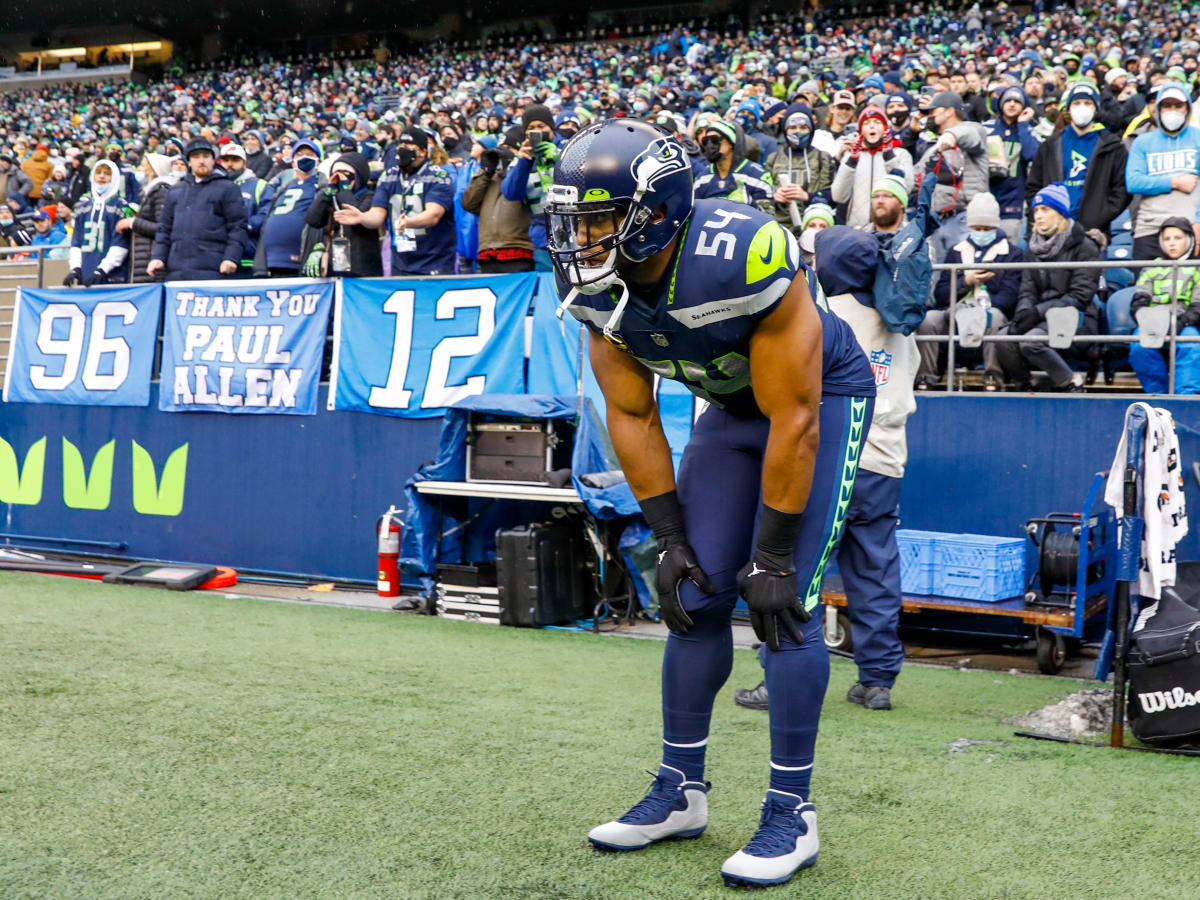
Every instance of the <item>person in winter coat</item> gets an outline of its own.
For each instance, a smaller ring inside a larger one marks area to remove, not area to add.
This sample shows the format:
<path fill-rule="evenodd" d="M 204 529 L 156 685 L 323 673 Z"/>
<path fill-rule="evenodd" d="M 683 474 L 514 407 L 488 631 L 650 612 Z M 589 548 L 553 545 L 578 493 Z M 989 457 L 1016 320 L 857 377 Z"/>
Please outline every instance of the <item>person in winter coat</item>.
<path fill-rule="evenodd" d="M 1156 266 L 1141 269 L 1130 308 L 1130 315 L 1136 318 L 1139 309 L 1170 304 L 1176 320 L 1176 333 L 1182 336 L 1200 336 L 1200 267 L 1177 267 Z M 1160 394 L 1168 392 L 1170 383 L 1168 369 L 1169 347 L 1166 343 L 1160 348 L 1145 348 L 1134 342 L 1129 349 L 1130 362 L 1146 393 Z M 1167 220 L 1160 229 L 1159 238 L 1162 259 L 1181 259 L 1195 256 L 1196 242 L 1190 222 L 1182 217 Z M 1200 344 L 1180 343 L 1176 345 L 1175 380 L 1174 394 L 1200 394 Z"/>
<path fill-rule="evenodd" d="M 145 271 L 152 255 L 160 217 L 169 190 L 180 180 L 171 170 L 171 158 L 157 153 L 147 153 L 142 163 L 143 169 L 148 169 L 151 174 L 143 189 L 142 202 L 135 216 L 118 223 L 118 231 L 132 229 L 131 252 L 131 274 L 133 283 L 147 283 L 156 279 Z"/>
<path fill-rule="evenodd" d="M 1154 259 L 1159 253 L 1158 234 L 1165 220 L 1181 216 L 1195 223 L 1200 199 L 1200 127 L 1190 124 L 1191 104 L 1190 90 L 1181 83 L 1169 82 L 1159 87 L 1153 112 L 1156 129 L 1136 137 L 1130 148 L 1125 171 L 1126 186 L 1130 194 L 1142 196 L 1134 228 L 1133 256 L 1138 259 Z"/>
<path fill-rule="evenodd" d="M 92 184 L 88 195 L 81 199 L 74 210 L 75 218 L 70 251 L 70 268 L 63 285 L 69 287 L 79 284 L 87 286 L 109 283 L 126 283 L 129 279 L 128 263 L 129 247 L 128 234 L 117 231 L 117 224 L 123 217 L 124 202 L 120 196 L 120 169 L 108 160 L 99 160 L 92 171 Z"/>
<path fill-rule="evenodd" d="M 808 204 L 815 199 L 827 199 L 832 182 L 834 163 L 832 156 L 812 147 L 813 122 L 811 112 L 805 104 L 795 103 L 787 109 L 784 120 L 783 144 L 766 162 L 766 168 L 775 186 L 774 198 L 774 211 L 777 219 L 796 234 L 801 233 L 800 221 Z M 791 220 L 793 203 L 798 221 Z"/>
<path fill-rule="evenodd" d="M 471 179 L 461 201 L 464 210 L 478 216 L 478 263 L 480 272 L 486 274 L 533 271 L 534 267 L 533 256 L 534 246 L 529 237 L 529 209 L 524 203 L 507 199 L 500 190 L 507 168 L 514 156 L 509 147 L 489 148 L 478 142 L 473 155 L 478 158 L 479 170 Z"/>
<path fill-rule="evenodd" d="M 1003 231 L 1000 206 L 993 194 L 983 193 L 973 198 L 966 210 L 967 235 L 937 262 L 978 264 L 977 268 L 958 271 L 956 304 L 967 307 L 981 304 L 986 296 L 989 311 L 986 334 L 999 334 L 1015 311 L 1022 274 L 1019 270 L 996 271 L 985 268 L 986 263 L 1022 262 L 1025 253 Z M 949 273 L 941 272 L 935 283 L 933 294 L 936 306 L 928 311 L 917 332 L 921 335 L 940 335 L 949 333 L 949 311 L 951 288 Z M 939 360 L 941 345 L 935 342 L 920 342 L 918 346 L 922 360 L 918 372 L 918 389 L 926 389 L 936 382 L 941 371 Z M 982 349 L 985 372 L 983 380 L 985 390 L 993 391 L 1003 389 L 1004 375 L 998 353 L 999 344 L 985 342 Z"/>
<path fill-rule="evenodd" d="M 251 129 L 245 133 L 242 144 L 246 154 L 246 166 L 258 179 L 265 179 L 272 166 L 272 159 L 266 148 L 267 144 L 265 136 L 261 130 Z"/>
<path fill-rule="evenodd" d="M 253 265 L 261 230 L 272 204 L 274 193 L 269 183 L 255 174 L 248 166 L 245 148 L 238 144 L 230 142 L 220 147 L 220 164 L 241 194 L 247 211 L 247 244 L 243 253 L 238 273 L 240 277 L 253 277 Z"/>
<path fill-rule="evenodd" d="M 1145 99 L 1138 91 L 1138 84 L 1122 67 L 1114 67 L 1107 72 L 1104 79 L 1105 85 L 1099 96 L 1099 120 L 1110 132 L 1120 135 L 1133 120 L 1145 108 Z"/>
<path fill-rule="evenodd" d="M 10 153 L 0 153 L 0 203 L 12 196 L 20 196 L 27 199 L 34 185 L 29 176 L 18 166 L 16 158 Z M 88 191 L 88 185 L 85 179 L 80 195 Z"/>
<path fill-rule="evenodd" d="M 709 163 L 707 172 L 694 180 L 694 195 L 696 199 L 721 198 L 754 206 L 773 203 L 774 188 L 769 174 L 763 167 L 744 158 L 739 151 L 739 136 L 733 124 L 720 120 L 712 120 L 699 135 L 702 152 Z"/>
<path fill-rule="evenodd" d="M 946 217 L 962 211 L 976 194 L 989 192 L 989 170 L 987 158 L 987 131 L 981 123 L 965 120 L 965 108 L 962 98 L 954 91 L 944 91 L 934 96 L 929 111 L 929 118 L 938 133 L 936 141 L 926 151 L 917 165 L 917 172 L 936 174 L 939 183 L 933 194 L 931 210 L 938 216 Z"/>
<path fill-rule="evenodd" d="M 899 142 L 899 146 L 903 148 L 916 160 L 916 148 L 918 133 L 913 121 L 912 112 L 915 104 L 911 96 L 905 91 L 888 94 L 885 109 L 895 139 Z"/>
<path fill-rule="evenodd" d="M 1095 88 L 1085 81 L 1074 84 L 1064 100 L 1067 114 L 1059 131 L 1045 141 L 1038 149 L 1030 166 L 1025 186 L 1026 202 L 1051 183 L 1060 182 L 1066 186 L 1070 202 L 1070 214 L 1095 240 L 1098 236 L 1109 237 L 1112 221 L 1129 205 L 1130 197 L 1126 190 L 1125 175 L 1127 151 L 1118 135 L 1108 131 L 1096 120 L 1097 98 Z"/>
<path fill-rule="evenodd" d="M 69 159 L 67 178 L 68 185 L 65 205 L 73 210 L 81 198 L 89 192 L 91 181 L 91 170 L 86 164 L 83 154 L 79 153 Z"/>
<path fill-rule="evenodd" d="M 1045 335 L 1049 333 L 1046 321 L 1047 310 L 1072 306 L 1079 314 L 1078 334 L 1099 334 L 1099 310 L 1093 300 L 1099 284 L 1099 270 L 1085 267 L 1023 270 L 1017 305 L 1007 332 L 1019 335 Z M 1028 248 L 1031 258 L 1038 262 L 1067 262 L 1094 261 L 1100 258 L 1099 247 L 1069 215 L 1069 199 L 1065 185 L 1057 183 L 1043 189 L 1033 200 L 1033 231 Z M 1001 343 L 1000 357 L 1003 368 L 1020 385 L 1028 384 L 1030 365 L 1046 372 L 1055 388 L 1070 392 L 1082 390 L 1082 377 L 1073 371 L 1061 354 L 1046 343 Z"/>
<path fill-rule="evenodd" d="M 857 477 L 851 494 L 837 560 L 845 591 L 858 679 L 845 698 L 870 710 L 891 710 L 891 693 L 905 657 L 898 631 L 901 603 L 900 558 L 896 537 L 902 481 L 907 462 L 906 423 L 916 408 L 912 385 L 919 358 L 915 336 L 887 331 L 875 306 L 873 288 L 881 246 L 873 236 L 841 225 L 820 231 L 815 240 L 815 270 L 830 310 L 850 325 L 856 339 L 873 366 L 877 392 L 871 424 L 862 447 Z M 767 690 L 764 684 L 735 696 L 740 705 L 766 709 Z"/>
<path fill-rule="evenodd" d="M 38 144 L 30 157 L 21 163 L 21 169 L 29 178 L 32 183 L 32 187 L 27 196 L 31 202 L 41 198 L 42 185 L 52 175 L 53 165 L 49 160 L 49 147 L 44 144 Z"/>
<path fill-rule="evenodd" d="M 860 115 L 857 133 L 843 138 L 839 146 L 838 157 L 839 163 L 831 188 L 832 199 L 844 210 L 844 224 L 856 228 L 863 228 L 871 223 L 871 201 L 876 181 L 889 174 L 896 175 L 904 181 L 906 191 L 911 192 L 914 184 L 912 158 L 904 149 L 897 146 L 884 110 L 875 106 L 867 106 Z"/>
<path fill-rule="evenodd" d="M 1011 86 L 1003 90 L 998 99 L 999 114 L 984 123 L 988 133 L 990 180 L 991 193 L 1000 207 L 1003 231 L 1014 241 L 1022 238 L 1025 203 L 1025 185 L 1028 169 L 1040 145 L 1032 130 L 1030 122 L 1034 113 L 1022 88 Z"/>
<path fill-rule="evenodd" d="M 333 209 L 351 206 L 363 211 L 370 209 L 373 198 L 370 182 L 369 163 L 360 152 L 348 152 L 340 155 L 332 164 L 328 185 L 317 193 L 305 216 L 305 224 L 320 238 L 306 251 L 303 273 L 311 278 L 326 275 L 351 275 L 357 277 L 376 277 L 383 275 L 379 229 L 357 225 L 344 226 L 332 222 Z M 334 241 L 344 237 L 348 243 L 349 270 L 338 269 L 334 253 Z"/>
<path fill-rule="evenodd" d="M 196 138 L 189 142 L 184 153 L 190 173 L 168 191 L 160 216 L 152 257 L 145 271 L 152 277 L 165 268 L 168 278 L 175 280 L 209 280 L 236 274 L 247 239 L 247 217 L 244 203 L 238 188 L 216 162 L 214 147 L 206 138 Z"/>

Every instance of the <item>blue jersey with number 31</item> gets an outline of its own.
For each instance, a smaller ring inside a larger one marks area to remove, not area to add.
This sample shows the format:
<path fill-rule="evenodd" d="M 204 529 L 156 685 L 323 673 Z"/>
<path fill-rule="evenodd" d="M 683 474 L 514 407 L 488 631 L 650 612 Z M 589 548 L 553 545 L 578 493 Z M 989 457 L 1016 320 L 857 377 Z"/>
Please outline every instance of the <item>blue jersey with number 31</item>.
<path fill-rule="evenodd" d="M 95 270 L 113 246 L 129 248 L 128 232 L 121 233 L 116 230 L 116 225 L 124 216 L 123 207 L 117 198 L 102 203 L 87 194 L 75 206 L 75 221 L 71 245 L 81 250 L 81 273 L 86 278 Z M 129 262 L 128 255 L 124 262 L 109 274 L 109 281 L 115 283 L 128 281 Z"/>
<path fill-rule="evenodd" d="M 762 415 L 751 390 L 750 337 L 759 323 L 776 308 L 795 277 L 806 273 L 795 237 L 771 216 L 741 203 L 713 199 L 696 201 L 662 281 L 649 299 L 632 291 L 617 333 L 626 350 L 654 373 L 685 384 L 697 397 L 744 418 Z M 823 327 L 822 347 L 795 347 L 797 353 L 822 352 L 824 395 L 875 396 L 875 378 L 849 326 L 829 310 L 813 279 L 809 279 Z M 568 309 L 592 330 L 600 333 L 614 310 L 619 294 L 578 295 Z M 569 290 L 561 278 L 557 286 L 561 297 Z"/>

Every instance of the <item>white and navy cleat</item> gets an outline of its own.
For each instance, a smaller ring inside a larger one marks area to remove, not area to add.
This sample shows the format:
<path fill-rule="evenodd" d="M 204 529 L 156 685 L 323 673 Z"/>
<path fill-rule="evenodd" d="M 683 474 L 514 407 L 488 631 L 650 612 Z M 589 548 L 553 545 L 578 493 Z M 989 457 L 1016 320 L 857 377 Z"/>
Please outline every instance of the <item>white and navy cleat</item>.
<path fill-rule="evenodd" d="M 749 887 L 781 884 L 790 880 L 797 871 L 811 866 L 817 861 L 819 849 L 815 806 L 797 795 L 769 789 L 764 800 L 758 831 L 747 845 L 724 862 L 721 871 L 726 885 L 732 887 Z"/>
<path fill-rule="evenodd" d="M 661 765 L 646 796 L 620 818 L 593 828 L 588 835 L 589 841 L 598 849 L 615 851 L 628 851 L 639 850 L 661 840 L 694 838 L 701 835 L 707 826 L 707 793 L 710 786 L 707 782 L 687 781 L 683 772 L 667 765 Z"/>

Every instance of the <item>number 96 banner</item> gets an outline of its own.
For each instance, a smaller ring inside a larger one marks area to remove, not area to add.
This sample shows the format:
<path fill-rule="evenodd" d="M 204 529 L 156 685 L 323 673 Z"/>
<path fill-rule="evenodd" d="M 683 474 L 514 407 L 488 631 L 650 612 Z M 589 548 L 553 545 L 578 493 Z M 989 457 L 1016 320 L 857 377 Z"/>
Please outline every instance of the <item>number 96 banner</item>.
<path fill-rule="evenodd" d="M 447 407 L 466 397 L 486 393 L 523 393 L 525 389 L 524 364 L 524 322 L 538 277 L 532 273 L 502 276 L 421 280 L 342 280 L 335 316 L 335 347 L 328 409 L 360 411 L 415 418 L 440 417 Z"/>
<path fill-rule="evenodd" d="M 163 288 L 158 283 L 141 286 L 87 289 L 70 291 L 21 288 L 18 292 L 3 397 L 7 401 L 72 405 L 147 406 Z"/>

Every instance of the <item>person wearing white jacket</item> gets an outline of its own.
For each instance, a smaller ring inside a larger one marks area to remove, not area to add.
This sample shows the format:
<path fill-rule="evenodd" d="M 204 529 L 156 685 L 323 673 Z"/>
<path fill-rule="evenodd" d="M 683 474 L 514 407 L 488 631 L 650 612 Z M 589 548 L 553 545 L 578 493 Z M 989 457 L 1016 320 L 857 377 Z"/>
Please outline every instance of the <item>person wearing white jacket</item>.
<path fill-rule="evenodd" d="M 904 181 L 905 189 L 911 194 L 913 187 L 913 159 L 906 149 L 899 146 L 892 133 L 885 112 L 877 106 L 866 106 L 859 117 L 858 133 L 841 139 L 837 152 L 838 166 L 831 187 L 832 200 L 844 211 L 843 223 L 854 228 L 867 227 L 871 221 L 871 200 L 877 182 L 891 173 Z"/>
<path fill-rule="evenodd" d="M 821 292 L 813 291 L 836 315 L 850 325 L 875 374 L 877 395 L 872 421 L 861 455 L 837 559 L 847 601 L 858 681 L 848 692 L 847 700 L 873 710 L 891 709 L 891 692 L 904 660 L 904 650 L 898 634 L 901 597 L 899 550 L 896 539 L 901 484 L 907 461 L 906 422 L 916 408 L 913 385 L 920 361 L 915 336 L 889 332 L 876 308 L 872 289 L 881 248 L 877 236 L 840 225 L 821 230 L 816 236 L 815 266 Z M 767 709 L 767 689 L 763 686 L 735 692 L 735 702 L 745 707 Z"/>

